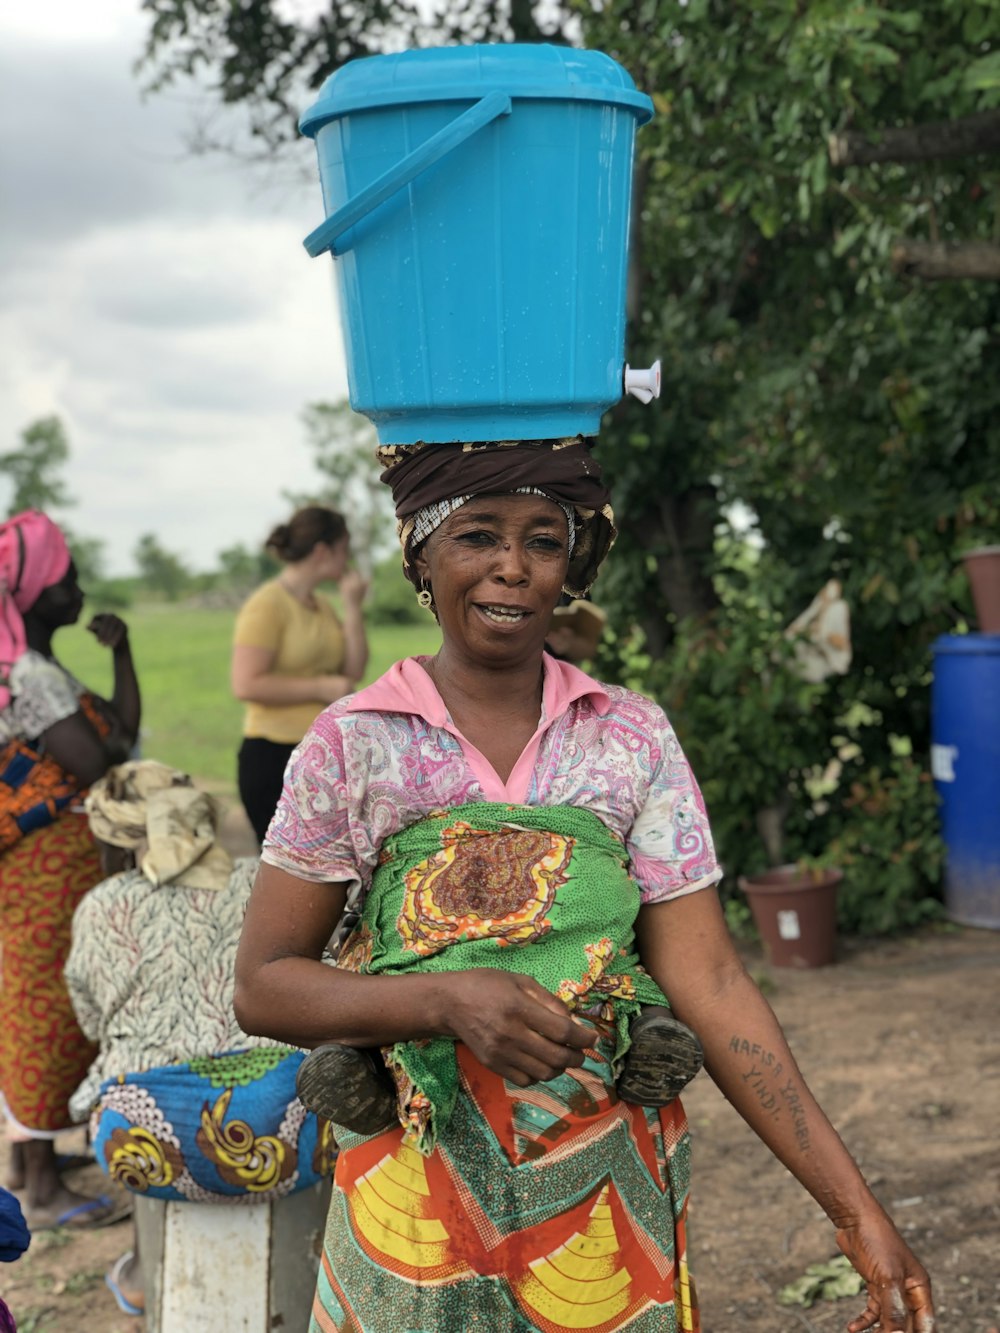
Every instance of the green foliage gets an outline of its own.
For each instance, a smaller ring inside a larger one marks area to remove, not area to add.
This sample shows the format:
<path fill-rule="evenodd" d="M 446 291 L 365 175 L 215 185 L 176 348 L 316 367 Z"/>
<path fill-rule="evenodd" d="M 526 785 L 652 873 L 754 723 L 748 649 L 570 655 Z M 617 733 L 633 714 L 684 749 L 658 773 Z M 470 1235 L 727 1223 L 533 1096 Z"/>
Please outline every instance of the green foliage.
<path fill-rule="evenodd" d="M 943 849 L 938 826 L 938 801 L 930 775 L 908 755 L 893 754 L 885 769 L 873 765 L 839 794 L 840 815 L 835 822 L 837 828 L 822 857 L 823 863 L 840 867 L 845 875 L 838 891 L 838 920 L 844 931 L 863 935 L 884 934 L 940 917 L 942 908 L 932 895 L 943 869 Z"/>
<path fill-rule="evenodd" d="M 288 496 L 295 504 L 316 503 L 327 504 L 342 513 L 348 521 L 353 559 L 364 572 L 369 572 L 395 545 L 394 513 L 389 490 L 379 481 L 380 470 L 375 460 L 377 441 L 374 429 L 365 417 L 353 412 L 347 402 L 310 404 L 302 414 L 317 469 L 327 480 L 323 490 L 311 496 Z"/>
<path fill-rule="evenodd" d="M 688 619 L 681 627 L 673 651 L 649 666 L 645 683 L 663 702 L 698 777 L 712 818 L 713 835 L 730 884 L 741 874 L 755 873 L 772 861 L 778 863 L 804 854 L 810 845 L 806 781 L 816 764 L 824 765 L 834 754 L 832 735 L 834 720 L 823 704 L 831 689 L 830 683 L 807 684 L 791 670 L 792 645 L 782 637 L 780 621 L 772 608 L 757 602 L 751 615 L 744 604 L 724 605 L 707 625 Z M 759 833 L 758 812 L 775 809 L 781 846 L 768 850 Z"/>
<path fill-rule="evenodd" d="M 136 590 L 135 580 L 122 578 L 97 581 L 86 586 L 87 606 L 88 615 L 106 611 L 120 612 L 129 608 L 133 603 Z"/>
<path fill-rule="evenodd" d="M 64 481 L 57 475 L 69 458 L 69 446 L 65 430 L 58 416 L 49 416 L 35 421 L 21 432 L 21 447 L 0 456 L 0 474 L 9 478 L 13 488 L 7 509 L 8 516 L 33 508 L 43 511 L 67 507 L 73 503 L 66 490 Z"/>
<path fill-rule="evenodd" d="M 175 601 L 190 586 L 191 576 L 179 556 L 166 550 L 152 533 L 141 535 L 133 554 L 142 581 L 150 591 L 160 593 L 169 601 Z"/>
<path fill-rule="evenodd" d="M 366 3 L 345 4 L 332 0 L 328 8 L 291 6 L 279 0 L 142 0 L 141 9 L 151 18 L 145 52 L 139 65 L 154 90 L 208 74 L 223 103 L 245 107 L 252 136 L 270 150 L 297 138 L 296 122 L 305 100 L 336 67 L 348 60 L 387 50 L 454 42 L 559 40 L 576 4 L 549 0 L 541 17 L 527 0 L 473 0 L 428 4 L 418 0 L 370 0 Z M 216 146 L 204 133 L 198 142 Z"/>
<path fill-rule="evenodd" d="M 820 1300 L 837 1300 L 844 1297 L 856 1296 L 864 1290 L 864 1281 L 844 1255 L 838 1255 L 830 1261 L 810 1264 L 802 1277 L 780 1289 L 777 1297 L 779 1305 L 799 1305 L 809 1308 Z"/>
<path fill-rule="evenodd" d="M 66 525 L 62 524 L 62 530 L 69 546 L 81 585 L 86 592 L 101 582 L 104 576 L 104 540 L 79 536 Z"/>
<path fill-rule="evenodd" d="M 0 474 L 9 477 L 13 487 L 7 511 L 10 516 L 32 507 L 47 513 L 55 519 L 54 510 L 74 505 L 60 474 L 70 455 L 69 441 L 61 420 L 55 415 L 35 420 L 21 433 L 21 448 L 0 456 Z M 63 521 L 58 520 L 71 552 L 81 585 L 86 591 L 91 593 L 104 577 L 104 540 L 80 535 Z"/>
<path fill-rule="evenodd" d="M 974 88 L 984 6 L 952 0 L 919 7 L 765 2 L 752 7 L 694 0 L 644 9 L 606 4 L 583 19 L 585 41 L 616 54 L 653 97 L 659 115 L 639 134 L 641 209 L 640 294 L 633 311 L 628 359 L 638 365 L 664 354 L 664 400 L 657 413 L 628 402 L 608 415 L 601 446 L 624 522 L 613 569 L 597 592 L 623 634 L 640 619 L 650 660 L 643 684 L 665 702 L 700 777 L 730 882 L 769 859 L 759 837 L 760 816 L 779 808 L 788 860 L 840 850 L 857 858 L 845 896 L 845 919 L 860 929 L 885 929 L 919 919 L 939 890 L 940 858 L 929 782 L 920 785 L 919 829 L 910 827 L 905 793 L 929 745 L 930 644 L 936 635 L 968 624 L 972 606 L 957 554 L 1000 533 L 1000 298 L 993 284 L 906 282 L 890 270 L 892 238 L 992 239 L 1000 206 L 997 180 L 977 158 L 832 171 L 826 149 L 830 134 L 949 119 L 996 105 L 994 93 Z M 830 576 L 840 579 L 852 612 L 853 665 L 848 676 L 813 687 L 799 685 L 773 661 L 773 642 Z M 810 782 L 838 763 L 846 786 L 876 772 L 887 789 L 878 842 L 863 807 L 809 792 Z M 917 759 L 908 768 L 891 753 L 891 736 L 906 736 Z M 865 846 L 882 869 L 864 874 Z"/>
<path fill-rule="evenodd" d="M 255 587 L 276 575 L 281 567 L 280 562 L 262 547 L 256 551 L 250 550 L 241 542 L 218 553 L 218 568 L 214 581 L 215 586 L 223 588 L 235 598 L 243 598 Z"/>
<path fill-rule="evenodd" d="M 737 940 L 751 940 L 757 938 L 757 932 L 753 921 L 752 910 L 744 897 L 735 895 L 727 895 L 723 905 L 726 923 L 730 933 Z"/>
<path fill-rule="evenodd" d="M 416 601 L 416 591 L 410 583 L 400 572 L 401 558 L 397 548 L 396 553 L 382 561 L 373 571 L 371 589 L 365 607 L 366 620 L 374 625 L 411 625 L 427 628 L 433 623 L 430 614 L 419 607 Z"/>

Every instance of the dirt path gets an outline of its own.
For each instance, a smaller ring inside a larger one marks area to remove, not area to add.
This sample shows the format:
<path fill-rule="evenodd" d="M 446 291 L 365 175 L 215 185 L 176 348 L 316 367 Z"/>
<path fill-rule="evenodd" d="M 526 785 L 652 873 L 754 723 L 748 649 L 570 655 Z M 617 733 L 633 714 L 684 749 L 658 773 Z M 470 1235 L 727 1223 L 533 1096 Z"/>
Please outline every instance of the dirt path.
<path fill-rule="evenodd" d="M 1000 1327 L 1000 1162 L 997 1151 L 1000 1098 L 1000 932 L 947 929 L 888 943 L 852 943 L 835 967 L 810 972 L 768 971 L 752 949 L 747 962 L 765 987 L 810 1083 L 872 1183 L 935 1278 L 941 1333 L 990 1333 Z M 778 1305 L 776 1293 L 812 1264 L 834 1256 L 833 1231 L 811 1200 L 753 1136 L 704 1075 L 684 1097 L 695 1138 L 691 1260 L 701 1296 L 704 1333 L 823 1333 L 842 1328 L 864 1305 L 857 1297 L 806 1309 Z M 119 1314 L 103 1282 L 105 1270 L 128 1243 L 128 1223 L 85 1234 L 53 1233 L 36 1237 L 29 1252 L 18 1264 L 0 1267 L 0 1289 L 16 1314 L 20 1333 L 141 1333 L 142 1323 Z M 79 1187 L 96 1194 L 108 1183 L 93 1166 L 76 1176 Z"/>
<path fill-rule="evenodd" d="M 774 982 L 770 999 L 811 1086 L 910 1244 L 933 1274 L 942 1333 L 988 1333 L 1000 1320 L 1000 1162 L 997 1154 L 1000 1093 L 999 985 L 1000 934 L 984 931 L 931 932 L 899 942 L 852 946 L 836 967 L 809 972 L 753 970 Z M 816 1205 L 752 1135 L 707 1078 L 700 1077 L 685 1099 L 694 1134 L 693 1261 L 702 1301 L 705 1333 L 766 1333 L 839 1329 L 864 1306 L 856 1297 L 806 1310 L 776 1305 L 775 1294 L 812 1264 L 836 1255 L 831 1228 Z"/>

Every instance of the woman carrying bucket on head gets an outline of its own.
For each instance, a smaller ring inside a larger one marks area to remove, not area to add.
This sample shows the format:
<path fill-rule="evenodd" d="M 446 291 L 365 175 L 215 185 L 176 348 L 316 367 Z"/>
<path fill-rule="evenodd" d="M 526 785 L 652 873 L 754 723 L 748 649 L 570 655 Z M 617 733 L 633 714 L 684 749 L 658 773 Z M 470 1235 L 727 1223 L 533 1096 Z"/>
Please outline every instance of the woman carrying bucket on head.
<path fill-rule="evenodd" d="M 311 1329 L 449 1330 L 476 1326 L 525 1330 L 699 1328 L 697 1304 L 687 1267 L 688 1132 L 678 1099 L 655 1111 L 618 1099 L 614 1083 L 640 1003 L 665 1003 L 700 1036 L 712 1076 L 749 1123 L 828 1211 L 841 1246 L 869 1282 L 869 1307 L 850 1327 L 932 1333 L 927 1277 L 896 1231 L 805 1085 L 774 1016 L 733 949 L 714 887 L 719 876 L 700 795 L 668 722 L 657 705 L 621 687 L 603 685 L 543 653 L 544 636 L 563 587 L 583 592 L 608 547 L 609 510 L 591 498 L 599 484 L 588 448 L 577 443 L 575 478 L 552 475 L 571 454 L 538 444 L 474 451 L 429 445 L 390 470 L 409 577 L 432 599 L 444 640 L 435 657 L 403 660 L 373 685 L 322 713 L 293 758 L 250 903 L 237 963 L 236 1009 L 243 1028 L 303 1045 L 381 1046 L 397 1087 L 397 1123 L 372 1135 L 336 1131 L 341 1150 Z M 346 908 L 355 920 L 335 970 L 319 961 Z M 449 971 L 450 949 L 470 957 L 470 967 Z"/>
<path fill-rule="evenodd" d="M 313 1048 L 381 1049 L 395 1087 L 395 1123 L 360 1133 L 345 1122 L 311 1330 L 444 1333 L 472 1327 L 540 1333 L 699 1329 L 698 1303 L 687 1266 L 688 1128 L 678 1099 L 655 1108 L 622 1099 L 616 1086 L 641 1006 L 665 1006 L 700 1037 L 711 1075 L 761 1138 L 825 1208 L 844 1251 L 868 1282 L 869 1300 L 851 1332 L 934 1333 L 929 1282 L 806 1087 L 775 1018 L 733 950 L 715 888 L 720 875 L 699 790 L 665 715 L 648 698 L 595 680 L 543 652 L 552 613 L 562 593 L 587 592 L 615 534 L 610 505 L 591 447 L 602 411 L 621 395 L 627 193 L 634 125 L 651 111 L 622 68 L 598 52 L 479 46 L 356 61 L 332 77 L 305 125 L 316 137 L 331 216 L 309 243 L 352 253 L 339 267 L 353 405 L 377 422 L 408 575 L 442 627 L 438 654 L 401 661 L 373 685 L 323 712 L 292 757 L 247 914 L 237 965 L 236 1008 L 243 1028 Z M 339 925 L 347 932 L 337 969 L 320 961 Z M 467 243 L 437 224 L 451 215 L 470 229 Z M 379 269 L 393 290 L 378 300 L 366 283 Z M 385 327 L 415 292 L 405 329 Z M 530 198 L 533 235 L 514 229 Z M 538 238 L 537 217 L 548 219 L 557 246 Z M 336 1056 L 341 1071 L 373 1066 Z"/>

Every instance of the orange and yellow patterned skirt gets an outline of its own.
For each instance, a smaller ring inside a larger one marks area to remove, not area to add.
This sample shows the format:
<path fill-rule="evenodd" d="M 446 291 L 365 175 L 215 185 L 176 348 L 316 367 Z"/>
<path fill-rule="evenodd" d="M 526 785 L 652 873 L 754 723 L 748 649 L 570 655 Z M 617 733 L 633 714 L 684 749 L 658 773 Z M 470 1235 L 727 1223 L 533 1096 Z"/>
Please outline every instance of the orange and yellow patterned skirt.
<path fill-rule="evenodd" d="M 46 827 L 30 832 L 0 858 L 0 1089 L 10 1114 L 22 1129 L 45 1137 L 71 1126 L 67 1100 L 83 1078 L 97 1051 L 79 1029 L 62 974 L 70 950 L 72 916 L 81 898 L 102 879 L 97 849 L 84 815 L 67 811 Z"/>
<path fill-rule="evenodd" d="M 485 1333 L 613 1333 L 699 1333 L 696 1293 L 687 1269 L 686 1222 L 691 1145 L 680 1101 L 655 1112 L 617 1100 L 604 1038 L 598 1038 L 583 1067 L 523 1090 L 485 1069 L 462 1044 L 457 1047 L 460 1085 L 457 1107 L 431 1155 L 421 1155 L 394 1129 L 368 1139 L 338 1131 L 341 1146 L 310 1333 L 397 1333 L 404 1328 L 434 1333 L 481 1329 Z"/>

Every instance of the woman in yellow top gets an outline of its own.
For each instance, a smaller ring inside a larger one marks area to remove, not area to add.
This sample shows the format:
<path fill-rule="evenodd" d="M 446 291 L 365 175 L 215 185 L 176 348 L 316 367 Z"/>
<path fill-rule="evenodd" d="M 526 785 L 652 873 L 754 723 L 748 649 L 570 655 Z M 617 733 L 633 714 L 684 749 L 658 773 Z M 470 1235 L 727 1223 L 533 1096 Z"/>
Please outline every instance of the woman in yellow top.
<path fill-rule="evenodd" d="M 361 610 L 369 583 L 355 570 L 348 569 L 349 535 L 343 516 L 327 507 L 307 506 L 274 529 L 264 546 L 286 565 L 279 576 L 256 590 L 242 607 L 235 626 L 231 678 L 233 693 L 247 705 L 238 764 L 239 793 L 258 840 L 262 843 L 281 791 L 284 768 L 292 751 L 323 707 L 352 692 L 366 669 L 369 649 Z M 316 589 L 324 580 L 337 583 L 342 601 L 342 620 Z"/>

